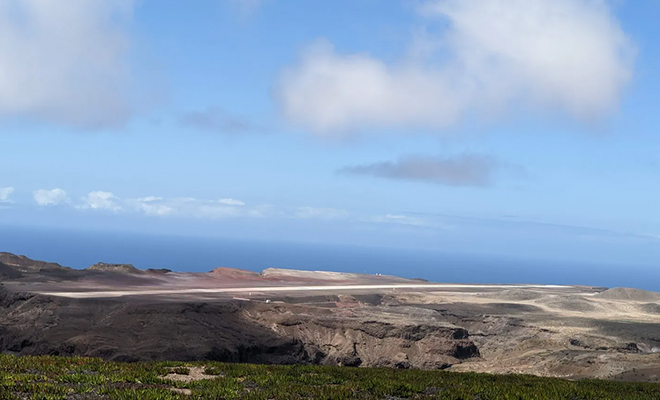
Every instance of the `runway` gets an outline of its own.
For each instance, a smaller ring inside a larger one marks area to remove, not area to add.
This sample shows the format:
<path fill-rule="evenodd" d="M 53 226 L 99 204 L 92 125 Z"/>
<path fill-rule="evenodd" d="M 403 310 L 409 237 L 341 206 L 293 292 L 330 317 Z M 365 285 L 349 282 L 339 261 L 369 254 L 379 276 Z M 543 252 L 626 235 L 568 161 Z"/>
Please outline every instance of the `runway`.
<path fill-rule="evenodd" d="M 260 286 L 219 288 L 153 289 L 147 288 L 135 290 L 92 291 L 76 292 L 41 292 L 41 294 L 54 296 L 74 298 L 113 298 L 127 296 L 154 295 L 202 294 L 243 293 L 271 293 L 331 291 L 372 291 L 406 289 L 432 290 L 461 289 L 576 289 L 576 286 L 554 285 L 497 285 L 485 284 L 481 285 L 469 284 L 396 284 L 328 285 L 306 286 Z"/>

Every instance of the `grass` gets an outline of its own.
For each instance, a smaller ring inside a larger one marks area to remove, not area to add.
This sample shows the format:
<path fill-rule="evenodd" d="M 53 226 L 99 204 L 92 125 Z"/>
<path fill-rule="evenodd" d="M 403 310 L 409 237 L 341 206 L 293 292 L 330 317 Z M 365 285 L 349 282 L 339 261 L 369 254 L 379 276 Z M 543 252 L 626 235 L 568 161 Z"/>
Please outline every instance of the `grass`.
<path fill-rule="evenodd" d="M 447 399 L 451 400 L 524 399 L 540 400 L 545 399 L 593 400 L 610 399 L 660 399 L 660 385 L 647 383 L 625 383 L 595 380 L 572 381 L 521 375 L 494 375 L 440 371 L 430 371 L 309 366 L 273 366 L 208 362 L 184 363 L 180 362 L 124 363 L 105 362 L 99 359 L 72 357 L 19 357 L 0 354 L 0 399 L 14 400 L 37 399 L 43 400 L 128 399 L 163 400 L 176 399 L 325 399 L 329 400 L 356 399 Z M 187 382 L 175 382 L 161 378 L 168 373 L 188 374 L 188 367 L 203 367 L 210 379 Z M 184 394 L 172 389 L 186 389 Z"/>

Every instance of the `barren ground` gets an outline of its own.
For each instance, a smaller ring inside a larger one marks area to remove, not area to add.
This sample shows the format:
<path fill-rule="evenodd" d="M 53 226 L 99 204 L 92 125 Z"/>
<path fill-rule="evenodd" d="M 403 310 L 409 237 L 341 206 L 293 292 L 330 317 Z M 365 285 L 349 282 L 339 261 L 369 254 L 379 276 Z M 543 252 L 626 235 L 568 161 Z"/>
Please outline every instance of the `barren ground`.
<path fill-rule="evenodd" d="M 0 254 L 1 303 L 0 346 L 3 351 L 20 354 L 74 354 L 100 356 L 110 359 L 205 359 L 275 363 L 310 363 L 407 368 L 444 369 L 498 373 L 520 373 L 573 378 L 595 377 L 608 379 L 657 381 L 660 377 L 660 294 L 631 289 L 609 289 L 583 286 L 438 284 L 387 276 L 268 269 L 261 273 L 222 268 L 206 273 L 181 273 L 159 270 L 142 271 L 129 266 L 99 264 L 83 272 L 6 254 Z"/>

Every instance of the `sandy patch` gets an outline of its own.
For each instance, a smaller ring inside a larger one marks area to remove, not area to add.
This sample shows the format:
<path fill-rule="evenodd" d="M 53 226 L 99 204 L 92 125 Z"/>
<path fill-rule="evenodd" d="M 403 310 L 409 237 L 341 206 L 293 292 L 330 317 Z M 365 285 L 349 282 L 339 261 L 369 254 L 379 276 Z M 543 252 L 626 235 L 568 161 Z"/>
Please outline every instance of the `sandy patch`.
<path fill-rule="evenodd" d="M 195 381 L 203 380 L 208 379 L 215 379 L 219 377 L 218 375 L 207 375 L 205 372 L 205 367 L 189 367 L 188 369 L 189 373 L 187 375 L 185 374 L 171 373 L 164 376 L 162 378 L 169 380 L 187 383 Z"/>

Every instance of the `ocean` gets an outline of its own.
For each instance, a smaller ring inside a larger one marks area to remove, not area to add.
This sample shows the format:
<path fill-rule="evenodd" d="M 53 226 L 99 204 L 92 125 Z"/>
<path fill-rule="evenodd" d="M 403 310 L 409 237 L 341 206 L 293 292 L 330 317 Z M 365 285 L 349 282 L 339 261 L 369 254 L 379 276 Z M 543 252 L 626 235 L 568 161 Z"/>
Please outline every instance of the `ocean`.
<path fill-rule="evenodd" d="M 85 268 L 97 262 L 118 263 L 130 263 L 139 268 L 167 268 L 179 271 L 204 272 L 220 266 L 260 271 L 268 267 L 394 275 L 410 278 L 422 278 L 431 281 L 453 283 L 505 283 L 572 284 L 611 287 L 621 286 L 660 291 L 660 269 L 647 266 L 604 264 L 572 261 L 538 260 L 490 255 L 462 254 L 442 251 L 339 245 L 200 238 L 131 233 L 75 231 L 4 227 L 0 229 L 0 251 L 22 254 L 34 259 L 56 262 L 74 268 Z"/>

